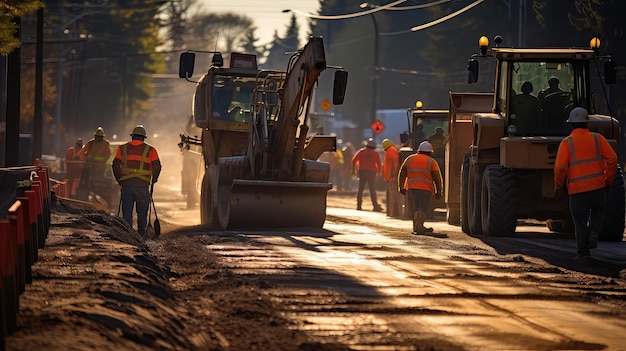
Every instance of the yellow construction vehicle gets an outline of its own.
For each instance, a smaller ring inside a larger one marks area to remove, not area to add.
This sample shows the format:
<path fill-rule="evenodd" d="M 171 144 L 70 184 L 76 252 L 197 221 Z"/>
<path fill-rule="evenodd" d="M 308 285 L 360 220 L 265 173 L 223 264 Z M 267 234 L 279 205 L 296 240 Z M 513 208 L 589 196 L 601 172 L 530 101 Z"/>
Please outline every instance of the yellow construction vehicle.
<path fill-rule="evenodd" d="M 231 53 L 229 68 L 223 67 L 222 53 L 214 53 L 211 68 L 198 82 L 193 100 L 193 114 L 195 125 L 203 130 L 200 138 L 181 134 L 181 147 L 185 148 L 189 145 L 201 145 L 205 167 L 200 198 L 201 223 L 219 225 L 223 228 L 321 227 L 325 221 L 327 191 L 333 187 L 329 182 L 330 168 L 328 163 L 316 161 L 323 152 L 336 150 L 335 136 L 309 135 L 308 120 L 312 94 L 319 76 L 327 67 L 322 38 L 311 38 L 306 45 L 292 56 L 286 71 L 258 70 L 255 55 Z M 335 105 L 343 103 L 348 73 L 340 67 L 336 67 L 332 100 Z M 194 52 L 181 53 L 179 76 L 188 80 L 193 75 Z"/>
<path fill-rule="evenodd" d="M 470 94 L 450 93 L 450 129 L 446 152 L 445 197 L 448 209 L 448 222 L 460 221 L 464 232 L 474 235 L 507 236 L 514 235 L 518 219 L 546 220 L 550 230 L 566 231 L 571 218 L 567 202 L 554 197 L 553 170 L 556 155 L 560 142 L 572 131 L 565 120 L 573 107 L 586 107 L 590 113 L 589 130 L 604 135 L 616 151 L 620 131 L 619 122 L 614 118 L 596 113 L 602 101 L 609 107 L 608 99 L 596 102 L 591 83 L 599 61 L 604 61 L 604 84 L 614 83 L 616 78 L 616 64 L 610 57 L 597 55 L 598 39 L 591 40 L 591 49 L 515 48 L 496 47 L 488 49 L 488 38 L 482 37 L 479 42 L 481 53 L 473 55 L 468 63 L 469 83 L 476 82 L 479 76 L 479 58 L 486 58 L 495 63 L 495 84 L 493 94 Z M 609 241 L 621 241 L 624 233 L 624 182 L 620 169 L 607 195 L 604 228 L 599 239 Z M 501 38 L 496 36 L 496 44 L 501 44 Z M 551 89 L 539 90 L 549 84 Z M 552 88 L 553 83 L 561 84 Z"/>

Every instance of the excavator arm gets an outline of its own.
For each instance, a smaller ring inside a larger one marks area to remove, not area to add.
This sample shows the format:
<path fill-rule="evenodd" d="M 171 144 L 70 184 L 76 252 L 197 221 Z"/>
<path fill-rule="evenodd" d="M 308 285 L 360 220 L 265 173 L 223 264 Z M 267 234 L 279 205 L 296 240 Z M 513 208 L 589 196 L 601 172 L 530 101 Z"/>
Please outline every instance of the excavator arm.
<path fill-rule="evenodd" d="M 326 69 L 326 62 L 322 38 L 311 38 L 307 44 L 292 57 L 281 93 L 282 105 L 278 120 L 270 136 L 269 145 L 273 155 L 274 163 L 279 170 L 280 178 L 299 176 L 301 159 L 304 154 L 304 146 L 308 130 L 307 122 L 310 99 L 317 80 L 322 71 Z M 300 129 L 298 136 L 298 125 Z"/>

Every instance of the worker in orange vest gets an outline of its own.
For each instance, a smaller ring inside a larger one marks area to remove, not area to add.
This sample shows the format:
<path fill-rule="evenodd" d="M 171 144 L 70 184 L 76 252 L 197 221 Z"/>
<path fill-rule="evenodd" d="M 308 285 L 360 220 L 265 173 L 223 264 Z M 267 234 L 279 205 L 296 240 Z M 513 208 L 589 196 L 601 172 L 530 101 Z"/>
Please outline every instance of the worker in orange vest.
<path fill-rule="evenodd" d="M 98 127 L 94 133 L 94 138 L 90 139 L 80 153 L 80 156 L 84 158 L 85 166 L 90 169 L 90 177 L 103 178 L 106 167 L 106 163 L 111 155 L 110 143 L 105 137 L 104 131 L 102 127 Z"/>
<path fill-rule="evenodd" d="M 366 184 L 368 184 L 371 199 L 373 207 L 373 211 L 380 212 L 384 209 L 377 203 L 376 186 L 375 187 L 376 177 L 381 175 L 382 171 L 382 164 L 380 156 L 376 150 L 376 144 L 373 138 L 369 138 L 366 143 L 366 145 L 357 151 L 352 158 L 351 167 L 352 174 L 358 174 L 359 182 L 357 196 L 357 210 L 362 210 L 362 198 L 364 190 Z"/>
<path fill-rule="evenodd" d="M 65 161 L 66 169 L 66 176 L 70 190 L 70 197 L 75 198 L 79 183 L 80 182 L 81 172 L 84 163 L 79 155 L 83 147 L 83 139 L 79 137 L 76 141 L 74 146 L 69 147 L 66 153 Z"/>
<path fill-rule="evenodd" d="M 382 147 L 385 154 L 383 164 L 383 177 L 387 184 L 386 192 L 387 208 L 387 216 L 394 217 L 399 216 L 398 188 L 397 184 L 399 165 L 399 152 L 396 146 L 388 139 L 384 139 L 382 143 Z"/>
<path fill-rule="evenodd" d="M 575 107 L 570 113 L 567 121 L 572 129 L 572 133 L 560 143 L 554 166 L 554 174 L 555 194 L 557 198 L 565 198 L 564 185 L 569 195 L 569 205 L 574 225 L 579 263 L 587 263 L 590 259 L 590 248 L 596 248 L 599 235 L 602 230 L 606 191 L 608 191 L 615 178 L 617 170 L 617 155 L 608 142 L 601 134 L 590 132 L 588 128 L 589 116 L 587 110 L 581 107 Z"/>
<path fill-rule="evenodd" d="M 151 197 L 151 191 L 150 186 L 157 182 L 159 176 L 161 171 L 161 163 L 156 149 L 143 141 L 147 138 L 147 133 L 143 125 L 137 125 L 133 130 L 131 134 L 131 141 L 118 147 L 117 152 L 112 164 L 112 170 L 116 180 L 121 187 L 121 200 L 122 212 L 124 220 L 132 227 L 133 223 L 133 209 L 135 208 L 137 215 L 137 231 L 142 237 L 146 237 L 147 218 Z"/>
<path fill-rule="evenodd" d="M 429 208 L 431 198 L 434 192 L 436 199 L 441 199 L 443 189 L 442 186 L 443 183 L 439 165 L 435 159 L 431 157 L 433 150 L 432 145 L 427 141 L 423 141 L 418 148 L 418 152 L 407 157 L 400 168 L 398 178 L 398 189 L 403 195 L 408 193 L 408 197 L 413 211 L 413 234 L 426 234 L 434 230 L 423 226 L 426 219 L 426 214 Z"/>

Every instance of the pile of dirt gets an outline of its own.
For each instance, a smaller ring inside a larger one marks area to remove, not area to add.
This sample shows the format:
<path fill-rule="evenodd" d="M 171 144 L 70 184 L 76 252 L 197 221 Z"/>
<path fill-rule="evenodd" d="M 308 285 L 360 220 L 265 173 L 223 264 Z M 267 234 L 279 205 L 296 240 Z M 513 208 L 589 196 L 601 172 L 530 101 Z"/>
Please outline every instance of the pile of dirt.
<path fill-rule="evenodd" d="M 280 315 L 274 303 L 262 293 L 264 283 L 237 276 L 220 266 L 219 259 L 201 246 L 189 244 L 193 240 L 226 241 L 243 241 L 239 236 L 207 235 L 204 227 L 178 228 L 162 220 L 163 232 L 159 239 L 145 241 L 120 218 L 84 207 L 58 202 L 53 205 L 52 225 L 44 248 L 39 251 L 39 258 L 33 267 L 33 281 L 20 297 L 18 328 L 7 337 L 6 344 L 8 350 L 284 350 L 349 350 L 346 346 L 322 344 L 309 340 Z"/>

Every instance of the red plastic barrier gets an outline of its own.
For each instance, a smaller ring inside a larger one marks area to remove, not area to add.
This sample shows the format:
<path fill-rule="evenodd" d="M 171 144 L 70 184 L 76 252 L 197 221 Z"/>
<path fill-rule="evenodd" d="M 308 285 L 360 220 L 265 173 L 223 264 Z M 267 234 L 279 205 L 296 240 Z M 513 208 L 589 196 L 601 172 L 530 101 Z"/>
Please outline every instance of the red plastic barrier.
<path fill-rule="evenodd" d="M 40 241 L 40 236 L 39 231 L 37 223 L 37 200 L 35 191 L 31 190 L 25 190 L 24 195 L 29 199 L 29 215 L 31 231 L 30 231 L 33 241 L 32 243 L 36 253 L 39 248 L 43 247 L 43 241 Z M 38 254 L 35 255 L 35 261 L 39 260 L 38 259 Z"/>
<path fill-rule="evenodd" d="M 49 231 L 51 220 L 51 210 L 52 206 L 50 190 L 50 181 L 47 168 L 43 167 L 36 172 L 38 176 L 42 182 L 44 198 L 44 216 L 46 220 L 46 238 Z"/>
<path fill-rule="evenodd" d="M 32 181 L 31 189 L 36 192 L 38 200 L 37 217 L 38 227 L 40 231 L 40 238 L 42 239 L 40 248 L 45 244 L 45 239 L 47 239 L 48 231 L 44 210 L 44 196 L 42 192 L 42 187 L 40 181 Z"/>
<path fill-rule="evenodd" d="M 18 215 L 18 222 L 20 219 L 22 224 L 18 223 L 18 230 L 23 230 L 24 234 L 25 259 L 26 263 L 26 283 L 32 283 L 32 266 L 38 258 L 38 249 L 35 245 L 35 240 L 31 231 L 30 210 L 30 200 L 26 197 L 17 197 L 16 200 L 21 202 L 21 211 Z"/>
<path fill-rule="evenodd" d="M 22 293 L 25 291 L 26 279 L 26 268 L 25 235 L 23 217 L 24 208 L 19 200 L 16 200 L 8 210 L 8 218 L 12 226 L 16 227 L 15 228 L 17 252 L 16 270 L 16 274 L 18 293 Z"/>

